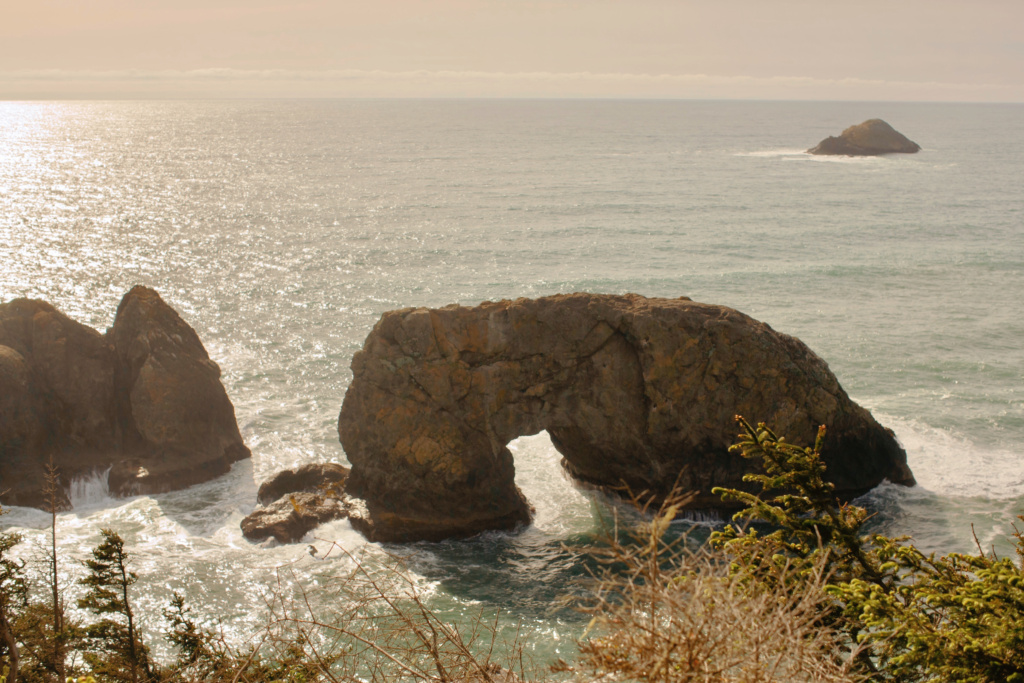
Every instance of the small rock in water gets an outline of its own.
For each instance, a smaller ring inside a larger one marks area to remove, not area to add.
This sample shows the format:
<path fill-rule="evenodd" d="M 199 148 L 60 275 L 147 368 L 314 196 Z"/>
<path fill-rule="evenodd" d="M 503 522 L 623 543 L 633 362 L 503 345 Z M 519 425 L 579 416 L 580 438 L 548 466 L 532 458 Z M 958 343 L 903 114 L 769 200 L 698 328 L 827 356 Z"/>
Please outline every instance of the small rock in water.
<path fill-rule="evenodd" d="M 280 543 L 292 543 L 300 541 L 307 533 L 321 524 L 349 516 L 349 504 L 342 490 L 349 473 L 348 468 L 336 463 L 310 463 L 295 469 L 284 470 L 277 473 L 259 487 L 258 501 L 265 506 L 252 512 L 240 524 L 244 537 L 252 541 L 259 541 L 272 537 Z M 307 549 L 311 556 L 317 557 L 317 549 L 311 544 Z"/>
<path fill-rule="evenodd" d="M 284 497 L 269 506 L 258 509 L 243 519 L 240 526 L 244 537 L 251 541 L 261 541 L 272 537 L 280 543 L 294 543 L 302 540 L 306 534 L 322 524 L 347 516 L 347 507 L 343 499 L 307 492 L 298 492 Z"/>
<path fill-rule="evenodd" d="M 920 146 L 892 128 L 889 124 L 880 119 L 871 119 L 845 129 L 839 136 L 831 136 L 823 140 L 815 147 L 807 150 L 809 154 L 822 155 L 869 156 L 875 156 L 893 153 L 915 153 L 921 150 Z"/>
<path fill-rule="evenodd" d="M 289 469 L 278 472 L 260 486 L 257 497 L 259 504 L 267 505 L 277 500 L 287 493 L 293 493 L 301 491 L 316 492 L 332 486 L 341 491 L 349 473 L 349 468 L 337 463 L 309 463 L 294 469 Z"/>

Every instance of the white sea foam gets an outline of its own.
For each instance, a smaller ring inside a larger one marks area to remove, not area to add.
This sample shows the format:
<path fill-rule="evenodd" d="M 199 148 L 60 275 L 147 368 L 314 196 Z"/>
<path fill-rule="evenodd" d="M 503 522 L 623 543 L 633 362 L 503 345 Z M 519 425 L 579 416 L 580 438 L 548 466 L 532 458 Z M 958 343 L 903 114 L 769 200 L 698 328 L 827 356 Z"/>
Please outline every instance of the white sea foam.
<path fill-rule="evenodd" d="M 789 162 L 798 161 L 825 163 L 863 165 L 876 165 L 891 161 L 893 157 L 879 156 L 814 155 L 810 153 L 805 149 L 784 148 L 780 149 L 763 150 L 735 153 L 734 156 L 739 157 L 767 159 L 776 159 Z"/>
<path fill-rule="evenodd" d="M 908 462 L 920 486 L 939 495 L 990 499 L 1007 501 L 1024 498 L 1024 470 L 1020 469 L 1021 451 L 995 447 L 979 446 L 966 436 L 948 430 L 927 425 L 918 420 L 885 416 L 879 416 L 881 421 L 893 428 L 908 454 Z"/>
<path fill-rule="evenodd" d="M 710 527 L 717 527 L 723 524 L 726 520 L 719 511 L 711 510 L 683 510 L 678 515 L 678 519 L 684 523 Z"/>
<path fill-rule="evenodd" d="M 111 467 L 101 470 L 96 470 L 89 474 L 72 480 L 69 487 L 69 497 L 72 507 L 77 510 L 83 508 L 110 504 L 114 502 L 114 498 L 109 494 L 108 477 Z"/>
<path fill-rule="evenodd" d="M 516 439 L 507 446 L 513 455 L 516 472 L 516 482 L 535 510 L 533 525 L 547 533 L 556 536 L 588 531 L 594 528 L 595 521 L 592 499 L 570 481 L 561 465 L 562 456 L 554 447 L 546 431 L 536 435 Z"/>
<path fill-rule="evenodd" d="M 787 149 L 781 149 L 763 150 L 748 152 L 739 152 L 734 155 L 738 157 L 755 157 L 768 158 L 791 157 L 798 157 L 808 155 L 805 149 L 795 149 L 789 148 Z"/>

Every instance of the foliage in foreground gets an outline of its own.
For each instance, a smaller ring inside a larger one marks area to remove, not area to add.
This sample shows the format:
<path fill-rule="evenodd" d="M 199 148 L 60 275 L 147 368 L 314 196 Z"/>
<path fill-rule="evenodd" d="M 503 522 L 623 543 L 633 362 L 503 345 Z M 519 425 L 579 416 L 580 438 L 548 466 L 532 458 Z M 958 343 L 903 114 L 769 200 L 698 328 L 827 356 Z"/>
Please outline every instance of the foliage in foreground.
<path fill-rule="evenodd" d="M 744 478 L 761 486 L 761 497 L 734 490 L 718 490 L 723 497 L 747 505 L 733 520 L 768 524 L 772 531 L 762 536 L 755 526 L 731 524 L 712 535 L 711 544 L 729 559 L 733 573 L 763 590 L 784 590 L 795 594 L 817 584 L 823 571 L 827 581 L 816 610 L 820 624 L 844 634 L 848 656 L 856 671 L 874 681 L 997 682 L 1024 682 L 1024 575 L 1015 560 L 984 553 L 979 545 L 978 554 L 925 555 L 905 538 L 865 532 L 866 510 L 837 500 L 832 485 L 825 480 L 820 451 L 825 429 L 821 428 L 814 448 L 801 448 L 786 442 L 761 423 L 756 427 L 738 417 L 743 431 L 735 448 L 746 458 L 762 462 L 765 473 L 748 475 Z M 1024 560 L 1024 537 L 1017 531 L 1017 561 Z"/>
<path fill-rule="evenodd" d="M 164 614 L 169 626 L 166 638 L 177 649 L 177 659 L 162 666 L 155 662 L 135 619 L 131 591 L 136 580 L 120 535 L 104 528 L 101 541 L 85 564 L 90 573 L 79 583 L 88 589 L 78 604 L 99 618 L 83 629 L 77 629 L 71 656 L 82 650 L 85 667 L 64 661 L 61 666 L 79 683 L 191 683 L 312 683 L 316 681 L 376 682 L 404 681 L 486 683 L 511 683 L 523 677 L 522 645 L 516 635 L 509 644 L 500 642 L 497 622 L 480 617 L 460 627 L 449 623 L 425 604 L 416 582 L 397 561 L 389 566 L 372 569 L 334 545 L 326 554 L 343 553 L 347 570 L 317 596 L 319 604 L 332 604 L 330 615 L 318 614 L 302 589 L 289 590 L 293 577 L 283 576 L 267 600 L 267 621 L 246 646 L 232 646 L 216 631 L 199 625 L 182 596 L 175 594 Z M 41 666 L 37 650 L 26 647 L 40 632 L 27 627 L 29 587 L 22 563 L 8 558 L 8 551 L 21 540 L 15 534 L 0 534 L 0 617 L 12 616 L 8 647 L 0 647 L 0 683 L 40 683 L 61 680 L 53 667 Z"/>
<path fill-rule="evenodd" d="M 865 532 L 866 511 L 837 501 L 820 457 L 823 430 L 812 449 L 791 445 L 760 423 L 756 428 L 739 417 L 742 432 L 735 448 L 764 469 L 745 478 L 761 487 L 760 496 L 729 489 L 718 493 L 745 507 L 696 552 L 668 530 L 686 498 L 673 498 L 630 535 L 615 534 L 599 554 L 594 589 L 582 606 L 592 617 L 575 662 L 558 664 L 555 673 L 582 681 L 631 680 L 659 683 L 734 683 L 875 681 L 921 682 L 974 681 L 987 683 L 1024 681 L 1024 575 L 1017 563 L 1024 559 L 1024 538 L 1017 532 L 1017 561 L 986 554 L 925 555 L 906 539 Z M 180 681 L 311 683 L 315 681 L 461 683 L 511 683 L 527 677 L 521 637 L 501 645 L 496 622 L 480 618 L 461 627 L 447 622 L 424 603 L 414 580 L 400 565 L 371 569 L 335 545 L 328 551 L 346 554 L 345 570 L 316 602 L 334 606 L 329 618 L 317 613 L 303 590 L 288 590 L 284 579 L 270 595 L 267 622 L 246 647 L 230 646 L 217 632 L 198 625 L 184 599 L 176 594 L 164 614 L 170 627 L 166 637 L 177 648 L 178 659 L 162 666 L 154 663 L 131 610 L 129 557 L 118 534 L 105 529 L 83 584 L 90 590 L 80 602 L 100 619 L 86 628 L 52 619 L 52 610 L 61 609 L 56 572 L 52 580 L 53 601 L 33 601 L 24 563 L 12 559 L 9 552 L 22 539 L 13 533 L 0 533 L 0 683 L 59 682 L 64 671 L 85 683 Z M 86 669 L 73 658 L 77 649 L 84 652 Z"/>
<path fill-rule="evenodd" d="M 821 625 L 818 609 L 824 599 L 825 574 L 819 569 L 804 576 L 789 576 L 796 569 L 783 565 L 772 570 L 784 580 L 773 585 L 748 582 L 708 549 L 689 550 L 685 538 L 666 532 L 686 497 L 669 500 L 652 518 L 623 540 L 614 534 L 607 549 L 599 553 L 600 569 L 586 609 L 593 616 L 588 630 L 592 635 L 582 640 L 577 664 L 557 667 L 585 680 L 633 680 L 663 683 L 834 683 L 854 681 L 849 664 L 831 656 L 839 644 L 839 633 Z M 787 591 L 789 580 L 801 582 L 801 591 Z"/>
<path fill-rule="evenodd" d="M 91 671 L 110 680 L 136 683 L 154 681 L 155 675 L 148 648 L 142 641 L 135 624 L 135 617 L 129 596 L 129 589 L 137 580 L 136 574 L 128 569 L 129 554 L 125 551 L 123 538 L 110 529 L 101 529 L 103 542 L 93 550 L 93 557 L 85 562 L 90 572 L 80 583 L 89 589 L 86 595 L 78 601 L 78 605 L 102 618 L 85 628 L 86 660 Z"/>

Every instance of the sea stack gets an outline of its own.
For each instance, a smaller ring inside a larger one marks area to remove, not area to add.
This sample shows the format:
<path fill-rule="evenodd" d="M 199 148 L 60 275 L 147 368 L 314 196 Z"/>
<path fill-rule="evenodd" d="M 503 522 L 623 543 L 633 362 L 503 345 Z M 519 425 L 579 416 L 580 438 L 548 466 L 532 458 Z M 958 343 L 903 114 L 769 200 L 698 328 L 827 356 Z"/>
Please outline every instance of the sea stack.
<path fill-rule="evenodd" d="M 435 540 L 518 526 L 531 520 L 531 507 L 515 484 L 513 456 L 506 445 L 514 438 L 547 430 L 570 475 L 605 488 L 664 496 L 676 486 L 696 493 L 692 508 L 723 508 L 723 502 L 710 492 L 714 486 L 750 489 L 742 479 L 752 466 L 728 448 L 736 439 L 736 415 L 765 422 L 794 443 L 813 444 L 819 424 L 828 426 L 823 456 L 839 496 L 850 499 L 886 480 L 909 485 L 915 483 L 904 452 L 890 432 L 848 397 L 824 361 L 800 341 L 732 309 L 689 300 L 578 293 L 435 309 L 411 308 L 385 313 L 352 361 L 353 376 L 339 416 L 339 436 L 352 467 L 346 486 L 353 526 L 374 541 Z"/>
<path fill-rule="evenodd" d="M 921 150 L 919 145 L 907 138 L 881 119 L 871 119 L 845 129 L 838 137 L 831 136 L 823 140 L 815 147 L 807 150 L 809 154 L 822 155 L 873 156 L 895 153 L 915 153 Z"/>
<path fill-rule="evenodd" d="M 51 457 L 65 489 L 74 478 L 109 469 L 108 486 L 113 495 L 156 493 L 183 488 L 225 474 L 232 463 L 251 455 L 240 435 L 232 405 L 221 383 L 219 366 L 210 359 L 195 331 L 153 290 L 139 285 L 126 294 L 119 306 L 113 326 L 103 334 L 71 319 L 43 300 L 18 299 L 0 305 L 0 501 L 8 505 L 46 507 L 44 484 L 47 463 Z M 69 504 L 64 490 L 58 491 L 58 506 Z"/>
<path fill-rule="evenodd" d="M 348 504 L 343 491 L 349 469 L 337 463 L 310 463 L 293 470 L 285 470 L 277 473 L 261 485 L 258 492 L 258 502 L 262 505 L 242 520 L 240 524 L 244 537 L 251 541 L 262 541 L 270 537 L 281 543 L 292 543 L 300 541 L 310 531 L 319 525 L 348 516 Z"/>

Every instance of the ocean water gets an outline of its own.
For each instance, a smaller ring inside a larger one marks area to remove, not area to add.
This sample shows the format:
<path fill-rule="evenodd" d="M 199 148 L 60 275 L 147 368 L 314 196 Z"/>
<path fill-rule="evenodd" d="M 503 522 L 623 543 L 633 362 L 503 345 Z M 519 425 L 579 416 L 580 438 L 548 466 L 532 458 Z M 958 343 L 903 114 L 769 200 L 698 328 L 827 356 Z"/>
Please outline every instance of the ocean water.
<path fill-rule="evenodd" d="M 941 104 L 572 101 L 211 101 L 207 102 L 0 102 L 0 299 L 40 297 L 100 331 L 110 325 L 119 299 L 134 284 L 152 285 L 194 327 L 218 364 L 252 457 L 221 479 L 180 492 L 115 500 L 107 496 L 102 475 L 75 484 L 75 510 L 61 515 L 57 533 L 68 560 L 85 558 L 107 525 L 122 533 L 133 556 L 145 629 L 155 634 L 165 627 L 159 615 L 172 590 L 184 591 L 201 615 L 239 639 L 263 623 L 265 597 L 280 584 L 325 587 L 352 561 L 335 550 L 322 561 L 308 555 L 306 546 L 252 545 L 240 536 L 239 521 L 254 508 L 257 484 L 277 470 L 311 461 L 346 461 L 335 430 L 352 356 L 384 310 L 578 291 L 675 296 L 732 306 L 803 340 L 827 361 L 850 395 L 896 432 L 921 485 L 912 489 L 884 485 L 864 498 L 886 532 L 910 534 L 923 549 L 970 552 L 975 540 L 1006 554 L 1015 517 L 1024 505 L 1024 106 Z M 495 533 L 459 542 L 384 547 L 365 543 L 345 521 L 322 526 L 309 541 L 324 554 L 333 542 L 373 564 L 401 554 L 434 607 L 458 620 L 478 611 L 535 632 L 530 651 L 541 661 L 569 654 L 583 623 L 556 603 L 585 572 L 580 550 L 597 543 L 615 504 L 564 479 L 550 441 L 542 434 L 514 441 L 518 482 L 538 511 L 534 525 L 516 534 Z M 854 159 L 813 157 L 802 150 L 856 122 L 882 117 L 924 148 L 918 155 Z M 43 512 L 16 507 L 0 523 L 27 533 L 22 552 L 31 558 L 49 523 Z M 67 561 L 68 598 L 81 568 Z"/>

